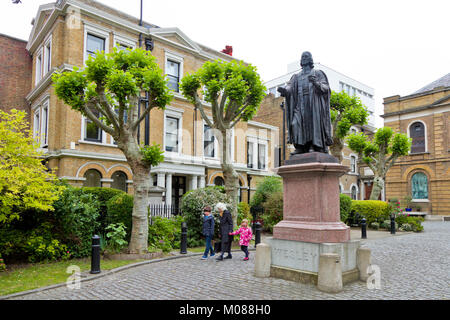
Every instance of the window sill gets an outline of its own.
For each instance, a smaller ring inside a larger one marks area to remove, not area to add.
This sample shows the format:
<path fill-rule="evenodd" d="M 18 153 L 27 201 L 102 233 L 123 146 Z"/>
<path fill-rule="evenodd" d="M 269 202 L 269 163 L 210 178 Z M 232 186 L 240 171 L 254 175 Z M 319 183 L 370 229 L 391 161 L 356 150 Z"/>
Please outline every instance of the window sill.
<path fill-rule="evenodd" d="M 83 144 L 95 145 L 107 147 L 118 148 L 118 146 L 114 144 L 109 144 L 98 142 L 83 140 L 79 140 L 78 143 Z"/>
<path fill-rule="evenodd" d="M 428 200 L 430 199 L 412 199 L 412 202 L 427 203 L 431 202 Z"/>
<path fill-rule="evenodd" d="M 408 154 L 409 156 L 420 155 L 430 154 L 430 152 L 418 152 L 416 153 L 410 153 Z"/>

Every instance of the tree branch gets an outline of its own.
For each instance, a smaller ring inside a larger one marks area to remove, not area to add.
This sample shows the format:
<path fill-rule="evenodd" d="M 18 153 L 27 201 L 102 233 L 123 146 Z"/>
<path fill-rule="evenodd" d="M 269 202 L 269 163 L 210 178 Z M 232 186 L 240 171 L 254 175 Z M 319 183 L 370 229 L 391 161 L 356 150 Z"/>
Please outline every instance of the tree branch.
<path fill-rule="evenodd" d="M 197 93 L 194 94 L 195 102 L 195 106 L 199 109 L 202 116 L 202 117 L 210 128 L 215 128 L 214 125 L 207 116 L 204 110 L 203 105 L 200 99 L 197 94 Z"/>
<path fill-rule="evenodd" d="M 131 126 L 131 130 L 134 131 L 145 118 L 148 113 L 155 107 L 157 106 L 153 104 L 153 100 L 149 97 L 149 103 L 148 101 L 149 107 L 144 110 L 144 111 L 139 117 Z"/>
<path fill-rule="evenodd" d="M 115 112 L 111 107 L 106 97 L 103 86 L 99 88 L 97 88 L 97 93 L 99 94 L 100 98 L 100 105 L 101 105 L 105 115 L 109 118 L 110 121 L 113 126 L 119 129 L 119 124 L 118 122 L 119 120 L 116 113 Z"/>
<path fill-rule="evenodd" d="M 108 133 L 113 136 L 116 134 L 116 131 L 112 128 L 106 125 L 102 122 L 94 115 L 90 109 L 93 105 L 93 103 L 91 102 L 86 105 L 84 105 L 84 111 L 87 117 L 92 121 L 99 127 L 104 131 Z"/>

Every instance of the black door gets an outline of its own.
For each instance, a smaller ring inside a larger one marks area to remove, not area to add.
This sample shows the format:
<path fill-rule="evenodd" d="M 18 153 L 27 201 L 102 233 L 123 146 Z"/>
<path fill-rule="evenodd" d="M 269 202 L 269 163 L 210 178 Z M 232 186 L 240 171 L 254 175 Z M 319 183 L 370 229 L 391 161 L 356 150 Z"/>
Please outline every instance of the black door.
<path fill-rule="evenodd" d="M 180 209 L 181 198 L 186 192 L 186 177 L 180 176 L 173 176 L 172 181 L 172 206 L 178 211 L 179 207 Z"/>

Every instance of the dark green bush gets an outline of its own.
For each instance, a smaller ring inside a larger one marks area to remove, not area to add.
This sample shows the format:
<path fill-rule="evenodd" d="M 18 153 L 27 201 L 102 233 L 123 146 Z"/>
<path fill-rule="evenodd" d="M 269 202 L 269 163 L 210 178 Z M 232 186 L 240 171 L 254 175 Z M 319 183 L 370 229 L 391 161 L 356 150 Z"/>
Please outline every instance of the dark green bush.
<path fill-rule="evenodd" d="M 263 204 L 267 200 L 270 195 L 279 192 L 283 192 L 283 188 L 282 179 L 278 177 L 272 176 L 267 176 L 258 184 L 255 192 L 252 198 L 250 203 L 251 207 L 255 207 Z"/>
<path fill-rule="evenodd" d="M 149 242 L 149 251 L 161 250 L 164 252 L 169 252 L 174 249 L 180 248 L 181 223 L 185 220 L 183 216 L 176 216 L 169 219 L 156 216 L 151 219 L 152 224 L 149 224 L 149 232 L 148 236 Z"/>
<path fill-rule="evenodd" d="M 384 220 L 388 219 L 391 211 L 391 207 L 386 202 L 377 200 L 352 200 L 351 210 L 358 213 L 366 219 L 366 223 L 370 226 L 374 221 L 380 224 L 384 222 Z"/>
<path fill-rule="evenodd" d="M 202 235 L 203 217 L 203 208 L 206 206 L 210 206 L 214 211 L 214 207 L 217 203 L 222 202 L 228 204 L 228 210 L 232 211 L 232 201 L 229 196 L 222 192 L 222 189 L 215 187 L 207 187 L 190 191 L 182 197 L 181 207 L 188 229 L 188 247 L 195 247 L 204 245 L 204 240 Z M 212 212 L 215 219 L 215 235 L 218 236 L 219 219 L 218 213 Z"/>
<path fill-rule="evenodd" d="M 405 225 L 410 225 L 408 226 L 412 229 L 410 231 L 419 232 L 423 231 L 423 227 L 421 223 L 425 220 L 421 217 L 409 216 L 408 214 L 404 213 L 399 213 L 398 215 L 397 213 L 395 220 L 397 224 L 398 222 L 399 228 L 401 228 Z M 408 231 L 410 230 L 406 230 L 404 231 Z M 402 228 L 405 229 L 407 228 Z"/>
<path fill-rule="evenodd" d="M 92 237 L 99 229 L 99 209 L 100 205 L 96 197 L 93 193 L 84 193 L 76 188 L 67 188 L 63 193 L 59 200 L 54 203 L 55 210 L 54 215 L 56 221 L 57 234 L 62 243 L 66 244 L 72 256 L 76 258 L 89 256 L 91 252 L 91 241 Z"/>
<path fill-rule="evenodd" d="M 263 230 L 267 231 L 271 233 L 273 232 L 273 227 L 279 222 L 283 219 L 283 192 L 279 191 L 269 195 L 266 200 L 263 204 L 264 212 L 262 216 L 263 222 Z"/>
<path fill-rule="evenodd" d="M 240 225 L 243 219 L 247 219 L 249 222 L 249 226 L 252 220 L 252 216 L 250 213 L 250 208 L 247 202 L 240 202 L 238 205 L 238 207 L 237 224 Z"/>
<path fill-rule="evenodd" d="M 351 211 L 352 200 L 351 197 L 348 196 L 344 194 L 340 194 L 340 218 L 342 222 L 346 223 Z"/>
<path fill-rule="evenodd" d="M 125 193 L 121 193 L 116 195 L 107 201 L 107 216 L 106 220 L 108 225 L 111 224 L 123 223 L 126 228 L 126 240 L 129 242 L 131 236 L 132 222 L 133 200 L 133 196 L 129 195 Z"/>

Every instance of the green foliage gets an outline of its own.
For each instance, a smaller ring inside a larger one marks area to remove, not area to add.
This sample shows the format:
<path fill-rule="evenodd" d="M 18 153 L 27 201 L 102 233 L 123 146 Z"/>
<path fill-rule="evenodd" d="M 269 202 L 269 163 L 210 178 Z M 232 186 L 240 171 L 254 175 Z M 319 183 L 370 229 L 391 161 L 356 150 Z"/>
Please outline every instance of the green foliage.
<path fill-rule="evenodd" d="M 247 219 L 250 224 L 252 220 L 252 216 L 250 212 L 250 206 L 245 202 L 240 202 L 237 209 L 238 213 L 237 220 L 237 224 L 240 225 L 243 219 Z"/>
<path fill-rule="evenodd" d="M 0 225 L 11 222 L 16 219 L 20 219 L 21 212 L 30 209 L 36 209 L 44 211 L 53 211 L 52 205 L 64 188 L 51 182 L 56 181 L 56 177 L 52 172 L 47 172 L 47 168 L 42 163 L 42 153 L 38 151 L 38 146 L 34 139 L 31 131 L 27 129 L 26 113 L 12 108 L 11 113 L 0 112 Z"/>
<path fill-rule="evenodd" d="M 266 201 L 262 204 L 264 209 L 264 214 L 262 215 L 263 223 L 263 227 L 265 231 L 273 232 L 273 227 L 279 222 L 283 219 L 283 192 L 278 191 L 268 195 Z"/>
<path fill-rule="evenodd" d="M 180 242 L 181 228 L 181 224 L 184 220 L 184 216 L 178 216 L 169 219 L 156 216 L 151 218 L 152 222 L 149 226 L 149 232 L 148 236 L 149 242 L 149 251 L 161 250 L 164 252 L 169 252 L 174 249 L 179 248 Z"/>
<path fill-rule="evenodd" d="M 373 200 L 352 200 L 351 210 L 360 214 L 362 219 L 363 217 L 366 219 L 366 223 L 370 226 L 374 221 L 380 223 L 389 218 L 391 207 L 387 203 L 383 201 Z"/>
<path fill-rule="evenodd" d="M 132 222 L 133 200 L 133 196 L 129 195 L 125 193 L 121 193 L 116 195 L 110 199 L 106 202 L 107 208 L 107 217 L 106 219 L 107 223 L 116 224 L 123 224 L 126 230 L 126 240 L 129 241 L 131 234 Z"/>
<path fill-rule="evenodd" d="M 25 250 L 28 254 L 28 259 L 30 262 L 51 261 L 55 261 L 60 259 L 64 260 L 69 259 L 70 255 L 66 245 L 62 244 L 56 239 L 46 239 L 41 236 L 32 235 L 28 240 L 25 247 Z"/>
<path fill-rule="evenodd" d="M 380 224 L 377 222 L 373 222 L 368 226 L 372 229 L 377 230 L 380 228 Z"/>
<path fill-rule="evenodd" d="M 6 271 L 6 264 L 5 264 L 1 254 L 0 252 L 0 272 Z"/>
<path fill-rule="evenodd" d="M 161 148 L 159 144 L 155 144 L 151 146 L 149 146 L 149 145 L 141 147 L 140 151 L 143 157 L 143 161 L 149 165 L 150 166 L 156 166 L 160 163 L 164 161 L 164 152 Z"/>
<path fill-rule="evenodd" d="M 250 203 L 251 207 L 262 205 L 268 199 L 271 194 L 283 191 L 282 179 L 278 177 L 272 176 L 265 176 L 263 181 L 257 184 L 256 190 L 252 198 Z"/>
<path fill-rule="evenodd" d="M 207 187 L 189 191 L 182 198 L 181 207 L 188 229 L 188 247 L 194 247 L 203 245 L 202 227 L 203 225 L 203 210 L 205 206 L 209 206 L 214 209 L 215 205 L 220 202 L 228 204 L 228 209 L 231 213 L 233 209 L 233 203 L 231 198 L 222 191 L 223 189 L 215 187 Z M 219 218 L 218 212 L 212 212 L 215 219 L 215 228 L 216 234 L 218 234 Z"/>
<path fill-rule="evenodd" d="M 127 234 L 125 225 L 122 223 L 113 223 L 115 224 L 110 224 L 106 229 L 107 247 L 111 252 L 115 253 L 119 253 L 128 243 L 125 239 L 126 235 Z"/>
<path fill-rule="evenodd" d="M 351 197 L 348 196 L 344 194 L 340 194 L 340 220 L 345 223 L 346 223 L 349 216 L 351 212 L 352 201 Z"/>
<path fill-rule="evenodd" d="M 410 216 L 409 214 L 402 212 L 399 213 L 395 215 L 395 220 L 397 224 L 398 222 L 399 228 L 401 228 L 405 231 L 410 231 L 419 232 L 423 231 L 423 227 L 421 223 L 425 220 L 421 217 Z M 408 226 L 404 227 L 405 224 L 408 224 Z M 407 229 L 409 230 L 404 230 Z"/>
<path fill-rule="evenodd" d="M 90 193 L 82 193 L 78 188 L 67 188 L 63 193 L 59 200 L 55 202 L 55 218 L 58 224 L 58 233 L 63 243 L 67 244 L 69 250 L 75 258 L 89 256 L 91 251 L 91 241 L 92 237 L 99 228 L 99 223 L 97 219 L 99 218 L 99 209 L 100 205 L 97 197 Z"/>
<path fill-rule="evenodd" d="M 195 104 L 198 93 L 197 91 L 202 88 L 202 93 L 204 100 L 215 104 L 222 92 L 227 101 L 223 109 L 225 113 L 229 109 L 235 109 L 236 113 L 232 113 L 238 116 L 242 114 L 242 120 L 247 121 L 251 119 L 256 113 L 265 94 L 265 88 L 255 67 L 251 65 L 246 65 L 241 62 L 232 61 L 228 62 L 220 60 L 208 61 L 194 74 L 185 76 L 182 80 L 180 87 L 183 94 L 189 101 Z M 246 106 L 242 110 L 241 106 Z M 228 120 L 233 120 L 230 116 Z"/>
<path fill-rule="evenodd" d="M 350 96 L 344 91 L 337 93 L 332 90 L 330 98 L 330 106 L 331 122 L 333 123 L 337 120 L 336 127 L 332 129 L 336 132 L 336 137 L 342 139 L 348 134 L 350 129 L 352 125 L 362 125 L 367 124 L 367 120 L 369 116 L 369 113 L 366 107 L 362 104 L 360 99 L 356 96 Z"/>

